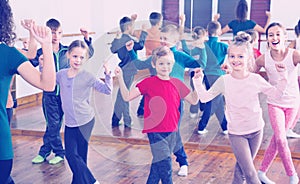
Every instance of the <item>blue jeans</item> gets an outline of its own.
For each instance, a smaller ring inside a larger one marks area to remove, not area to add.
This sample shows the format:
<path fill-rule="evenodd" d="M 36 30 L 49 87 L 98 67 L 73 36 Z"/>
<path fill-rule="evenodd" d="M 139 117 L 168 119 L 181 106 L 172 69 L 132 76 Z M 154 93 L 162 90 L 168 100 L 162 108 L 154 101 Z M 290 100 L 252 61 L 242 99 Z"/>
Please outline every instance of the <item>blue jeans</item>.
<path fill-rule="evenodd" d="M 39 154 L 41 156 L 45 158 L 53 151 L 55 155 L 64 158 L 65 152 L 62 145 L 62 139 L 61 141 L 60 131 L 62 123 L 63 115 L 64 114 L 62 109 L 60 96 L 56 96 L 51 94 L 45 94 L 44 92 L 42 99 L 42 103 L 43 111 L 46 121 L 46 129 L 45 133 L 43 137 L 43 144 L 40 149 Z"/>
<path fill-rule="evenodd" d="M 65 140 L 66 158 L 73 173 L 72 184 L 81 184 L 85 183 L 87 184 L 91 184 L 96 182 L 96 180 L 87 166 L 88 143 L 95 121 L 94 117 L 90 122 L 79 127 L 69 127 L 65 126 L 65 136 L 64 138 Z"/>
<path fill-rule="evenodd" d="M 201 131 L 205 129 L 207 125 L 211 115 L 216 114 L 218 120 L 223 131 L 227 130 L 227 121 L 225 117 L 224 110 L 224 99 L 223 95 L 219 95 L 213 99 L 209 102 L 206 103 L 203 113 L 198 125 L 198 130 L 202 130 Z M 209 89 L 215 82 L 220 76 L 210 75 L 206 75 L 208 82 L 208 87 L 206 83 L 206 88 Z"/>
<path fill-rule="evenodd" d="M 177 132 L 170 132 L 162 133 L 158 132 L 160 133 L 147 133 L 148 137 L 152 154 L 153 158 L 152 161 L 149 175 L 147 180 L 147 184 L 158 184 L 161 179 L 162 183 L 163 184 L 172 184 L 172 162 L 171 155 L 174 149 L 176 142 L 177 136 Z"/>

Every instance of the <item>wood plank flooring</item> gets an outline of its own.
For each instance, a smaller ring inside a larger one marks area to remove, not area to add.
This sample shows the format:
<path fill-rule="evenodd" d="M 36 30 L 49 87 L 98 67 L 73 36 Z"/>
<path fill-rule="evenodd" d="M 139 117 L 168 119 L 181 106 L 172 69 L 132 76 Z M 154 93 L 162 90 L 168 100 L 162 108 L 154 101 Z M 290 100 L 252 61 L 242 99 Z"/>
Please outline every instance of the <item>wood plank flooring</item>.
<path fill-rule="evenodd" d="M 118 143 L 95 140 L 91 140 L 89 148 L 88 163 L 89 167 L 96 178 L 103 184 L 141 184 L 146 182 L 149 171 L 151 160 L 151 154 L 149 145 L 138 145 L 121 142 Z M 72 174 L 66 161 L 57 165 L 50 165 L 46 162 L 39 164 L 32 164 L 31 159 L 36 155 L 36 149 L 42 142 L 42 138 L 38 136 L 27 136 L 13 135 L 13 143 L 15 152 L 15 156 L 12 176 L 17 184 L 68 184 L 71 180 Z M 175 184 L 229 184 L 232 180 L 235 161 L 234 155 L 229 152 L 207 151 L 191 149 L 186 149 L 190 163 L 188 177 L 180 177 L 176 175 L 179 168 L 173 158 L 173 179 Z M 276 159 L 267 174 L 277 183 L 282 184 L 288 183 L 288 177 L 286 176 L 280 159 Z M 297 170 L 300 173 L 300 161 L 295 158 L 294 163 Z M 261 162 L 262 156 L 260 154 L 255 161 L 256 168 Z"/>

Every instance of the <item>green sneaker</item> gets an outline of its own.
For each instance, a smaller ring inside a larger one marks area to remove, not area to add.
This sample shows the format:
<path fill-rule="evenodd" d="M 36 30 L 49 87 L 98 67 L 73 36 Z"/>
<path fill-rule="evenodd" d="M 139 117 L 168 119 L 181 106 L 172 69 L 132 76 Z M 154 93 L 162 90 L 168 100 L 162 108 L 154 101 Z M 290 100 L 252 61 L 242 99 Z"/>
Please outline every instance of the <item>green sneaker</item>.
<path fill-rule="evenodd" d="M 36 156 L 32 161 L 33 164 L 39 164 L 44 162 L 45 160 L 45 158 L 40 155 Z"/>
<path fill-rule="evenodd" d="M 63 158 L 59 156 L 55 156 L 55 157 L 50 160 L 49 159 L 49 164 L 54 165 L 59 163 L 63 161 L 64 159 Z"/>

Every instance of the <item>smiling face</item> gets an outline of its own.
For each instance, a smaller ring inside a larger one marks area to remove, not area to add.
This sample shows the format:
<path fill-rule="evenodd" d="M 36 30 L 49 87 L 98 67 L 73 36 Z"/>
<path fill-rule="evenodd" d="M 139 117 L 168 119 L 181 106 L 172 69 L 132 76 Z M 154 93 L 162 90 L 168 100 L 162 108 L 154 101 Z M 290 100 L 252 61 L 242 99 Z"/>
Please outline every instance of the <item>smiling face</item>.
<path fill-rule="evenodd" d="M 269 47 L 273 50 L 278 50 L 285 49 L 285 42 L 287 37 L 283 29 L 283 28 L 278 25 L 274 25 L 276 26 L 270 27 L 267 31 L 267 39 Z"/>
<path fill-rule="evenodd" d="M 84 61 L 86 61 L 87 55 L 87 50 L 83 48 L 79 47 L 76 47 L 72 49 L 70 53 L 68 52 L 67 56 L 69 60 L 70 64 L 70 67 L 75 70 L 79 70 L 81 67 Z"/>
<path fill-rule="evenodd" d="M 240 46 L 232 45 L 229 49 L 228 56 L 228 60 L 230 65 L 232 69 L 232 70 L 237 71 L 244 71 L 248 70 L 249 63 L 251 58 L 250 59 L 249 54 L 247 50 L 247 47 L 243 45 L 244 46 Z"/>

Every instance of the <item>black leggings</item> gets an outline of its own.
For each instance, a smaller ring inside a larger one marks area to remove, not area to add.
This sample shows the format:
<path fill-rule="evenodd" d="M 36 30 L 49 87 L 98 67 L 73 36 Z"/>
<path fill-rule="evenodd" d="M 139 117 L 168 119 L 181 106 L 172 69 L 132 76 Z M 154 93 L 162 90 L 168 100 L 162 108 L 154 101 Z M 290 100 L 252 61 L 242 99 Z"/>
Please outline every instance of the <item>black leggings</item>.
<path fill-rule="evenodd" d="M 7 182 L 10 177 L 11 172 L 13 163 L 13 159 L 9 159 L 11 160 L 0 160 L 0 184 L 5 184 Z"/>

